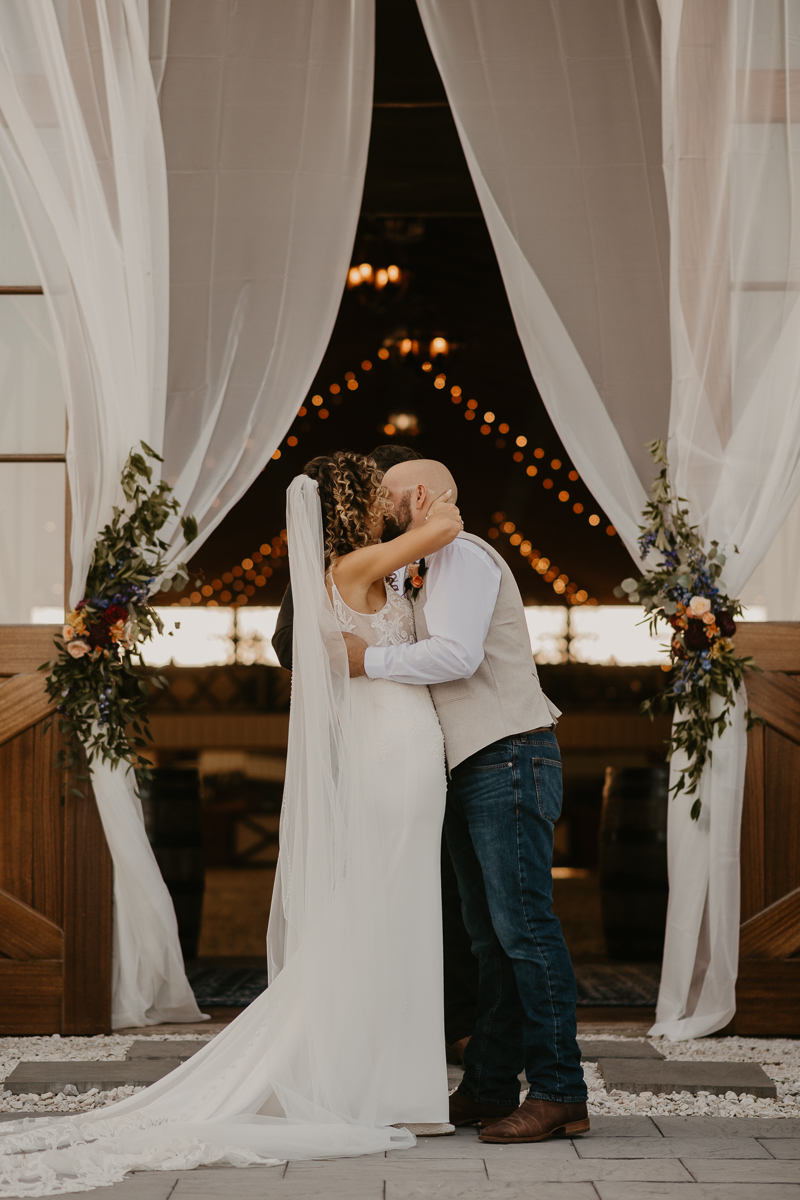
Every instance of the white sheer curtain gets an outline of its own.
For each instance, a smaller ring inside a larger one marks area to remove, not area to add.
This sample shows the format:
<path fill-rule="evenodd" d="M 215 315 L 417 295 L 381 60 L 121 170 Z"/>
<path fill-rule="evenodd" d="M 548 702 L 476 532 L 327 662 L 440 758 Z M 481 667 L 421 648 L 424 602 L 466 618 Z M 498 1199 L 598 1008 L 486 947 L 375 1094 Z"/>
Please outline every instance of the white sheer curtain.
<path fill-rule="evenodd" d="M 201 541 L 251 484 L 285 434 L 316 374 L 338 311 L 359 215 L 371 120 L 374 43 L 374 0 L 281 0 L 263 4 L 219 0 L 172 0 L 168 60 L 160 97 L 170 198 L 170 349 L 166 428 L 164 437 L 165 473 L 188 510 L 199 517 Z"/>
<path fill-rule="evenodd" d="M 5 0 L 0 9 L 0 160 L 24 223 L 51 312 L 69 419 L 67 456 L 72 502 L 72 603 L 80 599 L 95 537 L 120 499 L 119 474 L 130 447 L 141 439 L 164 451 L 180 497 L 200 520 L 202 539 L 268 460 L 307 390 L 326 344 L 345 278 L 359 206 L 368 141 L 372 72 L 372 0 L 245 5 L 225 0 L 171 6 L 176 32 L 176 62 L 164 108 L 171 158 L 169 224 L 164 144 L 140 0 Z M 129 778 L 97 767 L 93 785 L 115 867 L 115 960 L 112 1023 L 116 1027 L 200 1018 L 184 973 L 172 904 L 145 836 L 140 809 Z M 166 402 L 170 248 L 173 267 L 169 407 Z M 155 41 L 162 46 L 167 5 L 153 4 Z M 174 532 L 174 557 L 182 552 L 179 527 Z M 164 50 L 153 53 L 156 77 Z"/>
<path fill-rule="evenodd" d="M 499 260 L 525 352 L 549 413 L 579 471 L 635 555 L 636 527 L 652 471 L 643 443 L 669 430 L 669 453 L 678 485 L 705 537 L 731 543 L 725 583 L 734 595 L 752 575 L 798 495 L 799 401 L 796 136 L 791 111 L 798 0 L 710 0 L 702 5 L 663 0 L 663 83 L 659 79 L 659 18 L 652 0 L 529 4 L 522 0 L 417 0 L 444 81 Z M 670 805 L 671 900 L 657 1031 L 679 1039 L 722 1028 L 733 1013 L 738 946 L 738 841 L 745 747 L 741 703 L 734 726 L 714 749 L 714 769 L 702 780 L 703 816 L 699 827 L 690 822 L 684 798 Z M 669 219 L 666 214 L 659 123 L 662 111 Z"/>

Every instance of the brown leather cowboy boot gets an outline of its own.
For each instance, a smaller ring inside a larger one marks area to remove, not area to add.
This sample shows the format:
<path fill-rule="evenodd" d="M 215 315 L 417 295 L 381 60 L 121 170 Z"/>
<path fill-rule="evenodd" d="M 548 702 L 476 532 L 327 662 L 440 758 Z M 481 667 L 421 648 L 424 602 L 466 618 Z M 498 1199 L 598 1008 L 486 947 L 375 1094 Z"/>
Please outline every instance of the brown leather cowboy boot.
<path fill-rule="evenodd" d="M 449 1119 L 451 1124 L 458 1126 L 499 1121 L 516 1111 L 516 1106 L 489 1104 L 473 1100 L 457 1089 L 449 1097 Z"/>
<path fill-rule="evenodd" d="M 488 1126 L 480 1135 L 481 1142 L 509 1144 L 541 1141 L 552 1136 L 570 1136 L 589 1132 L 590 1124 L 586 1103 L 565 1103 L 536 1099 L 526 1099 L 511 1115 Z M 456 1124 L 451 1114 L 451 1121 Z"/>

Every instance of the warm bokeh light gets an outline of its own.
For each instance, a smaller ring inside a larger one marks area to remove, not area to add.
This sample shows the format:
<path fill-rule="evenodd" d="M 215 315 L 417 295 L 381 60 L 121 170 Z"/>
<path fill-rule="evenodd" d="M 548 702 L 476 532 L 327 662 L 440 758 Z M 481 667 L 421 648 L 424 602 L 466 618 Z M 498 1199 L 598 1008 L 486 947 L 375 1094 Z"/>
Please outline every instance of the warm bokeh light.
<path fill-rule="evenodd" d="M 521 554 L 527 557 L 531 553 L 532 545 L 529 541 L 525 540 L 521 542 L 519 549 Z"/>
<path fill-rule="evenodd" d="M 492 520 L 496 523 L 502 522 L 505 518 L 505 514 L 499 511 L 493 514 Z"/>
<path fill-rule="evenodd" d="M 305 406 L 301 406 L 301 407 L 298 411 L 298 417 L 302 418 L 307 415 L 307 410 Z"/>
<path fill-rule="evenodd" d="M 518 533 L 514 533 L 510 538 L 510 544 L 514 546 L 518 546 L 522 541 L 522 535 Z"/>
<path fill-rule="evenodd" d="M 609 525 L 606 529 L 607 535 L 612 536 L 616 536 L 616 530 L 613 525 Z"/>
<path fill-rule="evenodd" d="M 391 436 L 395 434 L 396 430 L 394 424 L 388 423 L 383 427 L 383 431 L 386 435 Z"/>
<path fill-rule="evenodd" d="M 474 411 L 470 410 L 464 412 L 465 419 L 470 420 L 474 420 L 476 415 Z"/>
<path fill-rule="evenodd" d="M 523 447 L 527 445 L 527 438 L 523 435 L 521 435 L 516 438 L 516 446 Z"/>
<path fill-rule="evenodd" d="M 320 419 L 327 419 L 329 415 L 329 411 L 325 408 L 320 408 L 318 411 L 318 415 Z"/>
<path fill-rule="evenodd" d="M 488 536 L 492 539 L 497 539 L 499 536 L 499 531 L 495 528 L 490 528 L 488 532 Z"/>
<path fill-rule="evenodd" d="M 579 475 L 577 471 L 573 469 L 569 472 L 568 477 L 573 482 L 579 480 Z"/>
<path fill-rule="evenodd" d="M 368 282 L 373 276 L 373 269 L 370 263 L 361 263 L 358 269 L 361 279 Z"/>
<path fill-rule="evenodd" d="M 512 534 L 515 530 L 515 525 L 512 521 L 506 521 L 502 526 L 503 533 Z"/>
<path fill-rule="evenodd" d="M 573 506 L 573 511 L 577 514 L 581 514 L 584 510 L 584 506 L 580 503 L 575 503 Z"/>
<path fill-rule="evenodd" d="M 421 369 L 426 372 L 432 371 L 432 364 L 428 361 L 426 361 L 421 364 Z"/>
<path fill-rule="evenodd" d="M 440 355 L 447 355 L 449 351 L 449 342 L 443 337 L 439 336 L 432 339 L 429 350 L 431 357 L 436 357 Z"/>
<path fill-rule="evenodd" d="M 340 385 L 335 383 L 330 386 L 329 390 L 333 395 L 338 394 L 341 390 Z"/>
<path fill-rule="evenodd" d="M 516 451 L 513 455 L 513 460 L 518 463 L 523 461 L 524 456 L 521 451 Z"/>
<path fill-rule="evenodd" d="M 552 479 L 547 478 L 542 481 L 542 486 L 546 489 L 553 489 L 554 484 Z"/>
<path fill-rule="evenodd" d="M 535 458 L 540 459 L 544 457 L 544 450 L 541 448 L 536 448 L 533 453 Z"/>
<path fill-rule="evenodd" d="M 488 435 L 492 433 L 491 426 L 483 424 L 480 429 L 480 432 L 484 435 Z"/>
<path fill-rule="evenodd" d="M 357 390 L 358 386 L 358 381 L 355 379 L 350 379 L 347 384 L 348 389 L 352 391 Z"/>
<path fill-rule="evenodd" d="M 351 267 L 348 272 L 348 285 L 352 287 L 360 285 L 362 281 L 361 273 L 358 267 Z"/>
<path fill-rule="evenodd" d="M 280 449 L 276 449 L 271 456 L 273 460 L 275 460 L 280 459 L 281 455 L 281 453 Z"/>
<path fill-rule="evenodd" d="M 312 398 L 312 404 L 316 407 L 320 407 L 323 403 L 323 397 L 320 395 L 314 395 Z"/>
<path fill-rule="evenodd" d="M 361 366 L 363 370 L 368 371 L 372 369 L 372 362 L 369 360 L 362 360 Z"/>
<path fill-rule="evenodd" d="M 462 388 L 457 385 L 453 385 L 450 390 L 452 396 L 462 396 Z"/>
<path fill-rule="evenodd" d="M 291 447 L 295 447 L 298 443 L 298 439 L 294 436 L 287 437 L 287 445 Z"/>
<path fill-rule="evenodd" d="M 553 583 L 553 588 L 556 593 L 560 594 L 564 593 L 566 586 L 561 579 L 556 579 Z"/>
<path fill-rule="evenodd" d="M 412 340 L 407 337 L 401 340 L 399 344 L 399 350 L 401 355 L 405 356 L 412 350 Z"/>
<path fill-rule="evenodd" d="M 473 399 L 467 400 L 467 407 L 471 410 L 476 410 L 478 406 L 476 401 Z"/>
<path fill-rule="evenodd" d="M 501 423 L 498 427 L 498 431 L 502 434 L 507 434 L 509 431 L 509 426 L 505 423 Z"/>
<path fill-rule="evenodd" d="M 388 272 L 382 268 L 375 273 L 375 286 L 377 290 L 380 290 L 388 284 L 389 278 Z"/>
<path fill-rule="evenodd" d="M 592 514 L 588 519 L 590 525 L 595 526 L 599 525 L 600 521 L 600 517 L 596 514 Z"/>
<path fill-rule="evenodd" d="M 527 475 L 533 477 L 538 473 L 537 467 L 534 465 L 529 465 L 527 468 Z"/>
<path fill-rule="evenodd" d="M 558 497 L 561 502 L 566 502 L 570 499 L 568 491 L 562 491 L 558 493 Z"/>
<path fill-rule="evenodd" d="M 416 414 L 403 412 L 396 414 L 390 414 L 389 423 L 398 431 L 403 432 L 411 430 L 416 430 L 418 424 Z"/>
<path fill-rule="evenodd" d="M 389 359 L 390 354 L 388 348 L 383 347 L 378 350 L 378 357 L 383 360 Z"/>
<path fill-rule="evenodd" d="M 353 380 L 356 377 L 353 371 L 347 371 L 344 376 L 345 381 Z"/>
<path fill-rule="evenodd" d="M 556 458 L 551 461 L 551 468 L 554 470 L 559 470 L 562 465 L 561 460 Z"/>
<path fill-rule="evenodd" d="M 545 557 L 540 557 L 536 566 L 537 573 L 545 574 L 550 567 L 550 560 Z"/>
<path fill-rule="evenodd" d="M 395 283 L 399 281 L 401 273 L 400 268 L 396 265 L 392 264 L 385 270 L 389 281 Z"/>
<path fill-rule="evenodd" d="M 495 419 L 495 414 L 492 412 L 486 412 L 484 415 L 484 419 L 487 423 L 491 424 Z"/>
<path fill-rule="evenodd" d="M 446 377 L 443 375 L 438 375 L 434 381 L 434 386 L 438 389 L 443 389 L 446 385 Z"/>

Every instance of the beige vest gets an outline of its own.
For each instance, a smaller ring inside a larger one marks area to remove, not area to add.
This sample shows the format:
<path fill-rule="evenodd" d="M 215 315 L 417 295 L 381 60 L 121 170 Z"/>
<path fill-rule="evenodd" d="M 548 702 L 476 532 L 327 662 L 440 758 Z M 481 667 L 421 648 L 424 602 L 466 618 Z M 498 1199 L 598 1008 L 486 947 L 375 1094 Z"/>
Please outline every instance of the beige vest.
<path fill-rule="evenodd" d="M 495 741 L 530 729 L 552 725 L 561 713 L 545 696 L 538 679 L 520 593 L 512 572 L 501 556 L 488 544 L 474 535 L 461 532 L 460 536 L 481 547 L 501 569 L 501 580 L 499 593 L 484 646 L 484 658 L 473 677 L 434 685 L 430 689 L 444 735 L 448 764 L 450 771 L 466 758 Z M 425 585 L 413 603 L 417 638 L 423 640 L 429 637 L 424 613 Z"/>

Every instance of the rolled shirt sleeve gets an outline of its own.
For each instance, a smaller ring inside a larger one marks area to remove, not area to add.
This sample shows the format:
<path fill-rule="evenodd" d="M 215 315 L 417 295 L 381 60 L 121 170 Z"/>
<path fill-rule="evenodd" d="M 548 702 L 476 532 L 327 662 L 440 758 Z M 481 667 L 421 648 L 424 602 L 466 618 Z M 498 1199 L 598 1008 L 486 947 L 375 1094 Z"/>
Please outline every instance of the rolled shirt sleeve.
<path fill-rule="evenodd" d="M 427 685 L 472 677 L 484 658 L 484 644 L 497 600 L 501 579 L 500 568 L 482 548 L 465 539 L 458 538 L 448 546 L 429 557 L 426 584 L 425 620 L 429 637 L 413 644 L 366 648 L 364 664 L 367 676 L 374 679 L 383 678 L 402 683 Z"/>

